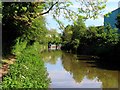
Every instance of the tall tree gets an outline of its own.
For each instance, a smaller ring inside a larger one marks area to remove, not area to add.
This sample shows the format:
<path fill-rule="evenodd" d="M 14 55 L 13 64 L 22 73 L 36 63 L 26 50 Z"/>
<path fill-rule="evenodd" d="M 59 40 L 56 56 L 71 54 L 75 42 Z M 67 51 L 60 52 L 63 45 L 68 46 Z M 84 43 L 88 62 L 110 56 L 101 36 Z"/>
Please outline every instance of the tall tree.
<path fill-rule="evenodd" d="M 37 11 L 38 12 L 42 12 L 42 8 L 37 6 L 41 6 L 42 2 L 38 3 L 24 2 L 4 2 L 2 3 L 3 7 L 3 13 L 2 24 L 3 28 L 2 33 L 3 41 L 2 39 L 3 43 L 2 42 L 3 46 L 3 51 L 6 50 L 4 51 L 8 50 L 7 51 L 11 50 L 11 47 L 16 43 L 15 41 L 19 36 L 22 40 L 28 40 L 28 43 L 30 40 L 30 43 L 35 41 L 36 40 L 41 42 L 45 41 L 44 38 L 44 36 L 46 32 L 45 18 L 42 16 L 40 16 L 36 18 Z"/>
<path fill-rule="evenodd" d="M 72 28 L 74 26 L 68 25 L 65 27 L 65 29 L 62 36 L 62 40 L 65 42 L 70 42 L 72 38 L 73 31 Z"/>

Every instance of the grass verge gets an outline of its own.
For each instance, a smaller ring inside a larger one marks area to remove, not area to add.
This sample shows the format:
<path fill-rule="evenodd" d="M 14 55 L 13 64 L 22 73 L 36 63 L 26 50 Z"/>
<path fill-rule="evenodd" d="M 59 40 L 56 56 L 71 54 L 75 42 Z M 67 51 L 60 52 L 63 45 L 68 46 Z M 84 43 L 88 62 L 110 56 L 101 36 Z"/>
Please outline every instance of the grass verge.
<path fill-rule="evenodd" d="M 22 54 L 20 54 L 16 56 L 16 60 L 14 64 L 11 64 L 9 70 L 8 74 L 3 77 L 2 86 L 2 88 L 47 88 L 49 87 L 50 79 L 48 78 L 48 74 L 44 65 L 44 62 L 40 59 L 40 55 L 39 51 L 36 46 L 35 44 L 32 46 L 30 46 L 24 49 L 21 53 Z"/>

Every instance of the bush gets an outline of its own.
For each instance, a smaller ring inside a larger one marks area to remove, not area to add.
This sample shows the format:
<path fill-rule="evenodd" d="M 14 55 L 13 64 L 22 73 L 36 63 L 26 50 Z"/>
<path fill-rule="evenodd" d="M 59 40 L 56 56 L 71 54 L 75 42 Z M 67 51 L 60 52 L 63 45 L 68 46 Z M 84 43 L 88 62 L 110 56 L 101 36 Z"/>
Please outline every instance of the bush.
<path fill-rule="evenodd" d="M 40 55 L 38 51 L 40 51 L 37 48 L 36 44 L 32 45 L 34 46 L 30 46 L 23 50 L 20 55 L 17 55 L 17 59 L 16 60 L 14 65 L 13 63 L 10 67 L 10 70 L 8 74 L 7 75 L 3 77 L 2 87 L 5 88 L 48 88 L 50 81 L 48 77 L 48 75 L 46 71 L 46 68 L 44 66 L 44 62 L 40 59 Z"/>
<path fill-rule="evenodd" d="M 18 55 L 25 49 L 27 45 L 27 41 L 20 39 L 22 38 L 17 38 L 15 42 L 16 43 L 12 48 L 12 54 Z"/>

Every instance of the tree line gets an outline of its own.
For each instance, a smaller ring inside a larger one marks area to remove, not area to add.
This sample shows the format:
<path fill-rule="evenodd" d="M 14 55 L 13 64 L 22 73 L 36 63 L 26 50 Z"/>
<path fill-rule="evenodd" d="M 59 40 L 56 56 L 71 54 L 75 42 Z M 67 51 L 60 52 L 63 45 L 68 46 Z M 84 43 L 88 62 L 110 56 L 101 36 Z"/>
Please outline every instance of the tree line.
<path fill-rule="evenodd" d="M 101 10 L 105 8 L 106 4 L 104 3 L 107 1 L 101 1 L 95 0 L 91 2 L 88 1 L 90 0 L 82 1 L 78 3 L 81 7 L 77 7 L 77 12 L 69 8 L 74 5 L 73 4 L 71 1 L 63 2 L 59 2 L 59 0 L 58 1 L 52 2 L 41 2 L 43 1 L 37 2 L 3 2 L 1 3 L 2 11 L 2 38 L 3 38 L 2 42 L 3 50 L 3 54 L 6 53 L 10 52 L 13 48 L 13 46 L 17 43 L 18 39 L 20 39 L 19 42 L 27 41 L 27 44 L 30 45 L 37 41 L 41 43 L 46 43 L 47 39 L 43 36 L 46 36 L 48 29 L 47 31 L 46 25 L 46 21 L 44 15 L 49 13 L 51 12 L 53 17 L 59 25 L 62 30 L 64 26 L 62 22 L 58 18 L 62 12 L 65 19 L 72 20 L 74 21 L 79 14 L 83 14 L 84 12 L 84 18 L 97 18 L 100 13 Z M 82 7 L 84 6 L 85 8 Z M 89 9 L 90 8 L 92 9 Z"/>
<path fill-rule="evenodd" d="M 94 26 L 86 27 L 85 23 L 84 22 L 84 18 L 81 16 L 78 17 L 77 21 L 72 24 L 73 25 L 68 25 L 66 26 L 64 31 L 62 35 L 63 47 L 63 49 L 68 51 L 71 52 L 76 52 L 80 54 L 96 55 L 102 57 L 110 57 L 114 56 L 114 58 L 119 56 L 120 48 L 119 49 L 120 41 L 120 33 L 119 35 L 118 31 L 120 24 L 120 15 L 118 15 L 116 19 L 117 21 L 116 25 L 118 28 L 118 29 L 116 28 L 112 28 L 109 24 L 106 26 Z"/>

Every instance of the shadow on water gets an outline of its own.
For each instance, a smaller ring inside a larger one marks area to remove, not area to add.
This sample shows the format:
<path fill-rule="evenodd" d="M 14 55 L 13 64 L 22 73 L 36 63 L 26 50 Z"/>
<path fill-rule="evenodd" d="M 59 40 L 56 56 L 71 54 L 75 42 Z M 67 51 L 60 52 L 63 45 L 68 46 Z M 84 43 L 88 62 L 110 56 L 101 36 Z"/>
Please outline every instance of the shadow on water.
<path fill-rule="evenodd" d="M 92 61 L 94 60 L 91 61 L 91 60 L 86 61 L 86 63 L 94 65 L 90 67 L 93 67 L 100 68 L 100 69 L 113 70 L 120 71 L 120 67 L 119 62 L 113 59 L 107 59 L 109 60 L 103 59 L 95 59 L 97 60 Z"/>
<path fill-rule="evenodd" d="M 111 70 L 115 70 L 120 71 L 120 66 L 119 61 L 120 57 L 111 57 L 113 56 L 109 57 L 102 57 L 105 59 L 100 59 L 100 58 L 96 56 L 82 55 L 77 55 L 77 59 L 81 61 L 85 61 L 86 63 L 94 65 L 91 67 L 94 67 L 102 69 Z"/>
<path fill-rule="evenodd" d="M 120 71 L 120 67 L 118 62 L 113 62 L 115 61 L 111 62 L 107 61 L 109 62 L 99 61 L 97 61 L 96 64 L 98 68 L 110 70 L 115 70 Z"/>
<path fill-rule="evenodd" d="M 95 58 L 97 59 L 93 58 L 93 59 L 89 56 L 91 58 L 87 59 L 88 58 L 84 59 L 79 58 L 80 56 L 79 57 L 78 55 L 78 60 L 83 61 L 85 61 L 86 64 L 91 64 L 91 66 L 89 67 L 94 68 L 98 68 L 104 70 L 114 71 L 118 71 L 118 80 L 117 78 L 118 82 L 118 88 L 114 88 L 112 89 L 118 90 L 119 89 L 120 90 L 120 65 L 119 60 L 120 58 L 118 57 L 114 58 L 112 57 L 103 59 Z M 108 88 L 103 88 L 103 90 L 105 90 Z M 109 90 L 109 87 L 108 89 Z"/>

